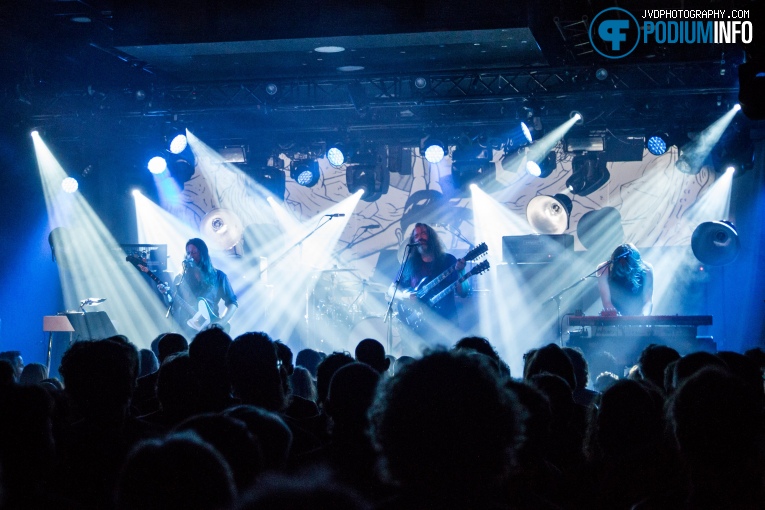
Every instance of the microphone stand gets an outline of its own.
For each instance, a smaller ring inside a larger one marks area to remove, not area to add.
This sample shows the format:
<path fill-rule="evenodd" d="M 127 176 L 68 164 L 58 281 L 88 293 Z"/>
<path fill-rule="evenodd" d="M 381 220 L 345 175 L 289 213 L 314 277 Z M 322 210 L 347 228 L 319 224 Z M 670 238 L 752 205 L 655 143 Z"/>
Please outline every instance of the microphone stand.
<path fill-rule="evenodd" d="M 300 246 L 302 256 L 302 244 L 317 231 L 322 227 L 330 222 L 335 216 L 329 215 L 321 219 L 327 218 L 327 221 L 321 222 L 312 230 L 306 235 L 288 248 L 277 257 L 273 263 L 268 264 L 267 268 L 261 269 L 259 274 L 261 274 L 268 269 L 272 269 L 280 262 L 292 251 L 295 247 Z"/>
<path fill-rule="evenodd" d="M 178 282 L 175 286 L 175 290 L 172 295 L 169 296 L 169 302 L 165 317 L 167 318 L 170 317 L 173 305 L 174 305 L 175 297 L 179 293 L 180 286 L 183 282 L 185 278 L 188 267 L 188 262 L 184 259 L 182 263 L 183 270 L 180 278 Z"/>
<path fill-rule="evenodd" d="M 322 227 L 330 222 L 333 218 L 338 216 L 332 215 L 325 215 L 322 219 L 326 218 L 327 220 L 323 222 L 320 220 L 319 224 L 305 236 L 288 248 L 278 256 L 272 264 L 269 264 L 258 272 L 261 276 L 267 269 L 272 269 L 285 259 L 285 258 L 295 247 L 300 246 L 301 260 L 302 258 L 302 244 L 317 231 Z M 306 339 L 310 330 L 309 322 L 310 318 L 310 294 L 306 288 L 306 304 L 304 317 L 306 330 Z"/>
<path fill-rule="evenodd" d="M 561 296 L 578 285 L 588 278 L 595 275 L 601 268 L 596 268 L 596 269 L 560 291 L 556 294 L 543 301 L 542 305 L 552 301 L 555 301 L 557 305 L 557 316 L 558 330 L 559 346 L 562 346 L 562 330 L 561 307 Z"/>
<path fill-rule="evenodd" d="M 471 251 L 475 246 L 474 244 L 463 236 L 458 228 L 451 227 L 449 224 L 443 224 L 439 223 L 438 225 L 442 226 L 444 228 L 448 231 L 453 235 L 461 240 L 470 246 Z"/>
<path fill-rule="evenodd" d="M 394 282 L 394 290 L 388 303 L 386 312 L 382 321 L 387 322 L 387 338 L 388 354 L 392 354 L 392 339 L 393 335 L 392 328 L 392 307 L 403 273 L 405 267 L 411 254 L 411 247 L 407 244 L 398 273 Z"/>

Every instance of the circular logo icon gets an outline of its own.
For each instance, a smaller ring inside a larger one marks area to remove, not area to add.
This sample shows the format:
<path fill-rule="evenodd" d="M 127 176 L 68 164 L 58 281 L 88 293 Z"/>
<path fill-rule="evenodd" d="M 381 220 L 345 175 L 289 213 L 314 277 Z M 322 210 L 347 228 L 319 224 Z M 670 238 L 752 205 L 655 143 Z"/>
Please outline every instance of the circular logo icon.
<path fill-rule="evenodd" d="M 612 7 L 599 12 L 592 21 L 589 30 L 589 37 L 592 47 L 601 55 L 607 58 L 614 59 L 623 58 L 634 51 L 640 41 L 640 29 L 637 19 L 629 12 L 622 8 Z"/>

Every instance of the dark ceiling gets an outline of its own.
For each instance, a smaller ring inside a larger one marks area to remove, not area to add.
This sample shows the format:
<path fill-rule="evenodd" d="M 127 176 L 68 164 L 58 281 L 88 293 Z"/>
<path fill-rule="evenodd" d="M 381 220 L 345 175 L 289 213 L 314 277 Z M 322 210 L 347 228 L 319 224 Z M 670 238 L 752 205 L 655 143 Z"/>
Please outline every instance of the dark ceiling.
<path fill-rule="evenodd" d="M 23 130 L 40 125 L 53 138 L 77 140 L 94 130 L 118 125 L 124 137 L 145 138 L 171 122 L 193 126 L 199 134 L 226 139 L 288 140 L 301 136 L 316 138 L 356 133 L 371 137 L 418 137 L 428 129 L 463 131 L 503 125 L 510 119 L 533 116 L 552 126 L 575 110 L 583 112 L 588 128 L 652 128 L 661 124 L 706 124 L 737 100 L 737 66 L 744 60 L 745 48 L 734 45 L 644 45 L 627 58 L 612 62 L 594 53 L 586 37 L 589 19 L 615 1 L 543 1 L 493 2 L 423 0 L 404 7 L 398 0 L 355 1 L 264 1 L 256 2 L 197 0 L 156 2 L 148 0 L 29 0 L 4 6 L 0 15 L 0 84 L 7 127 Z M 684 8 L 755 8 L 754 0 L 692 0 L 683 3 Z M 666 7 L 666 2 L 645 0 L 631 10 Z M 346 50 L 338 53 L 316 52 L 318 46 L 340 46 Z"/>

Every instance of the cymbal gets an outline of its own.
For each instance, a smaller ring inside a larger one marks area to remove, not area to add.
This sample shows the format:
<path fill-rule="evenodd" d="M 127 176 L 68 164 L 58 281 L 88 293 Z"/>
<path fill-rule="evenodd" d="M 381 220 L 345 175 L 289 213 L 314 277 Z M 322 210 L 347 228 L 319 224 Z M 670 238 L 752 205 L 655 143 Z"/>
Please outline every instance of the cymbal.
<path fill-rule="evenodd" d="M 386 292 L 389 287 L 389 285 L 387 285 L 379 283 L 366 281 L 361 284 L 365 286 L 370 289 L 379 289 L 379 290 L 384 292 L 385 290 Z"/>
<path fill-rule="evenodd" d="M 233 212 L 229 210 L 216 208 L 208 212 L 202 219 L 200 223 L 199 228 L 204 237 L 220 249 L 227 250 L 235 246 L 242 238 L 244 230 L 241 219 Z"/>
<path fill-rule="evenodd" d="M 358 270 L 355 268 L 335 268 L 337 267 L 329 269 L 311 268 L 311 271 L 315 272 L 319 272 L 323 273 L 328 272 L 352 272 Z"/>

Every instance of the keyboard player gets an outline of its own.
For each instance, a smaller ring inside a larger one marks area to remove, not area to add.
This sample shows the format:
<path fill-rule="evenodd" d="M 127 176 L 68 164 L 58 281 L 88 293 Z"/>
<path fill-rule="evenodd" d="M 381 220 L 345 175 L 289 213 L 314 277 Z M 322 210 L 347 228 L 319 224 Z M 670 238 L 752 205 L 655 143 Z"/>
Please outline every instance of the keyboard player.
<path fill-rule="evenodd" d="M 650 264 L 642 260 L 639 251 L 631 242 L 617 247 L 612 254 L 611 258 L 598 266 L 598 286 L 603 307 L 601 316 L 612 316 L 623 315 L 627 316 L 650 315 L 652 310 L 653 278 L 653 268 Z"/>

